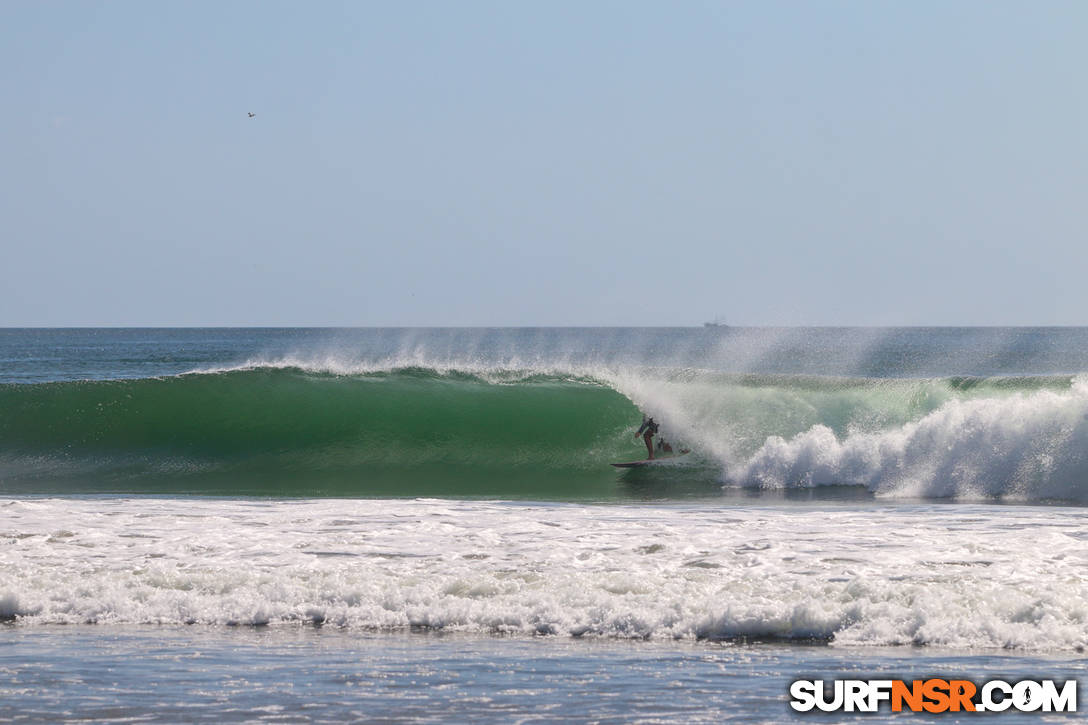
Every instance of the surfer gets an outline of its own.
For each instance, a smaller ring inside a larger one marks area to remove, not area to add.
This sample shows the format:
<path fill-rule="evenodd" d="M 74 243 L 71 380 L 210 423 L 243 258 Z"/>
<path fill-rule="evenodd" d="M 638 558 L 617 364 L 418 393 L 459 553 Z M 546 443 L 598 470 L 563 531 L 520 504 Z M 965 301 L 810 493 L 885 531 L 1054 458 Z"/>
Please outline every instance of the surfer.
<path fill-rule="evenodd" d="M 654 460 L 654 449 L 652 439 L 654 435 L 658 432 L 659 427 L 652 417 L 647 417 L 644 413 L 642 424 L 635 434 L 635 438 L 642 436 L 648 451 L 648 459 Z"/>

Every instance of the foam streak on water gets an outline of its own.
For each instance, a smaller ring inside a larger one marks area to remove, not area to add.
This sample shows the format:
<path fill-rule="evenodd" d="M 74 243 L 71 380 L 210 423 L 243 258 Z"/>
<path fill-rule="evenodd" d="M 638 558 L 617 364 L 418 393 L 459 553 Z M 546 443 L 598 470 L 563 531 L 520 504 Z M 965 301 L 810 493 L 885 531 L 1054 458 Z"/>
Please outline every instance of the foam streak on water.
<path fill-rule="evenodd" d="M 582 506 L 434 500 L 298 500 L 294 501 L 88 498 L 0 501 L 0 615 L 26 626 L 54 623 L 324 624 L 352 629 L 401 630 L 418 627 L 481 633 L 520 633 L 617 638 L 827 638 L 834 644 L 1026 649 L 1032 651 L 1073 651 L 1088 646 L 1088 512 L 1074 508 L 955 505 L 878 507 Z"/>

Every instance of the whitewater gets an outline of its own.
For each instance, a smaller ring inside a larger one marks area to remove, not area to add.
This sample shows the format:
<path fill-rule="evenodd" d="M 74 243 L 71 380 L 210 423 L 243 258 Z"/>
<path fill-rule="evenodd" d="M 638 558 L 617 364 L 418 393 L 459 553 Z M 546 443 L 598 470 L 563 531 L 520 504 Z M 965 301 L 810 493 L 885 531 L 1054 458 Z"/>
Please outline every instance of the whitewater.
<path fill-rule="evenodd" d="M 283 720 L 434 719 L 428 705 L 462 719 L 626 719 L 636 711 L 660 720 L 785 720 L 788 682 L 802 676 L 1082 677 L 1088 624 L 1088 329 L 586 329 L 475 330 L 0 330 L 0 673 L 0 719 Z M 646 454 L 634 433 L 643 415 L 653 415 L 667 440 L 693 451 L 666 466 L 620 473 L 608 464 Z"/>
<path fill-rule="evenodd" d="M 927 645 L 944 647 L 1082 651 L 1088 643 L 1087 514 L 1081 509 L 1004 508 L 996 518 L 977 505 L 923 509 L 845 506 L 716 508 L 679 506 L 584 506 L 442 501 L 189 501 L 94 499 L 13 501 L 2 504 L 4 554 L 0 571 L 0 615 L 29 625 L 80 624 L 326 625 L 351 630 L 407 630 L 647 639 L 753 639 L 818 640 L 840 645 Z"/>

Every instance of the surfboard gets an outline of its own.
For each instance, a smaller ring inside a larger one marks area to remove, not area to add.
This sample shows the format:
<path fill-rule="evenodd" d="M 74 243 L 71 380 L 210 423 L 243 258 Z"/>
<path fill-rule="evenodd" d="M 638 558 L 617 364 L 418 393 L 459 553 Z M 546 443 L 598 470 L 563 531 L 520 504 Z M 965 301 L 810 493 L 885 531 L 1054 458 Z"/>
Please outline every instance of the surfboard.
<path fill-rule="evenodd" d="M 634 468 L 667 463 L 683 456 L 688 452 L 685 452 L 674 455 L 665 456 L 652 459 L 645 459 L 635 461 L 616 463 L 609 464 L 618 468 Z"/>

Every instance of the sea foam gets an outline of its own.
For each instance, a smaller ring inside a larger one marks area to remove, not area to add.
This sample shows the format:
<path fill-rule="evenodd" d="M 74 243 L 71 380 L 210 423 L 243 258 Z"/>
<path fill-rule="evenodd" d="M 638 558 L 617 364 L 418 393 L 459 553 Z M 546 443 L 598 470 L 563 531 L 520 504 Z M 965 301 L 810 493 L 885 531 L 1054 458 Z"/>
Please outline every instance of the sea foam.
<path fill-rule="evenodd" d="M 826 425 L 818 424 L 790 439 L 772 435 L 749 459 L 728 468 L 728 479 L 744 485 L 774 488 L 796 486 L 837 485 L 860 485 L 882 495 L 916 497 L 1003 498 L 1011 500 L 1083 500 L 1088 494 L 1088 383 L 1079 377 L 1068 391 L 1040 390 L 979 399 L 951 399 L 920 419 L 877 432 L 853 432 L 840 438 Z"/>
<path fill-rule="evenodd" d="M 5 614 L 26 626 L 50 623 L 178 623 L 288 626 L 320 624 L 355 629 L 408 629 L 620 638 L 775 638 L 828 641 L 833 644 L 1079 650 L 1088 645 L 1088 552 L 1083 531 L 1088 515 L 1080 509 L 966 505 L 852 507 L 579 506 L 431 500 L 263 501 L 118 499 L 60 499 L 10 502 L 0 532 L 0 598 Z"/>

